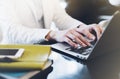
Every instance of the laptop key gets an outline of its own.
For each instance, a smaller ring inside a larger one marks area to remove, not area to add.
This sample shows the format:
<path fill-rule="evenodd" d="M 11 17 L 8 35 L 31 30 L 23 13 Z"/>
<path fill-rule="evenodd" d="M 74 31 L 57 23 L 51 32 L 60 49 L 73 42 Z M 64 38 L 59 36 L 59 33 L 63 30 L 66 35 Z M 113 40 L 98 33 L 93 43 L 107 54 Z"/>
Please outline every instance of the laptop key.
<path fill-rule="evenodd" d="M 93 48 L 91 47 L 87 49 L 85 49 L 85 51 L 81 54 L 86 55 L 90 54 Z"/>
<path fill-rule="evenodd" d="M 64 50 L 72 51 L 73 52 L 82 54 L 83 50 L 78 49 L 73 47 L 69 47 Z"/>
<path fill-rule="evenodd" d="M 78 53 L 84 55 L 88 55 L 92 49 L 93 46 L 88 46 L 84 47 L 79 47 L 77 48 L 71 47 L 65 49 L 76 53 Z"/>

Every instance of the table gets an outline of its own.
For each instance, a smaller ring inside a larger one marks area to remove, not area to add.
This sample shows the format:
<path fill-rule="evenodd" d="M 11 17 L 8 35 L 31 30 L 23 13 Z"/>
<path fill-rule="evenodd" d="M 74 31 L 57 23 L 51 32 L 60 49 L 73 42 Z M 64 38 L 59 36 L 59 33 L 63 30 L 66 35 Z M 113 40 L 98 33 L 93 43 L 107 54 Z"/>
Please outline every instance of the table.
<path fill-rule="evenodd" d="M 50 55 L 49 59 L 53 60 L 53 64 L 48 68 L 43 71 L 42 71 L 31 78 L 29 79 L 120 79 L 120 51 L 117 52 L 107 53 L 102 56 L 96 58 L 86 63 L 86 62 L 79 61 L 68 57 L 63 55 L 64 54 L 61 54 L 57 52 L 52 51 L 51 55 Z M 13 77 L 12 79 L 14 79 Z"/>
<path fill-rule="evenodd" d="M 82 63 L 81 61 L 77 61 L 73 59 L 66 57 L 65 56 L 55 52 L 52 52 L 51 56 L 50 54 L 50 59 L 53 59 L 54 62 L 51 68 L 47 70 L 52 70 L 50 71 L 51 72 L 47 71 L 43 72 L 41 78 L 39 76 L 39 79 L 120 79 L 120 53 L 118 52 L 108 53 L 102 56 L 98 57 L 97 58 L 86 63 Z M 43 75 L 47 72 L 50 72 L 47 75 Z"/>

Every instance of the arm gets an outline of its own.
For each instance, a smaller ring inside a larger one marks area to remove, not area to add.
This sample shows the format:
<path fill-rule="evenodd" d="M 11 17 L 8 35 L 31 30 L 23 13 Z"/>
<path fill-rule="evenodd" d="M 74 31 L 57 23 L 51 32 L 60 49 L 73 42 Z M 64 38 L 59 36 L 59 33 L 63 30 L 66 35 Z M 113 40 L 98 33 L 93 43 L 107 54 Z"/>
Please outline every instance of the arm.
<path fill-rule="evenodd" d="M 54 19 L 53 19 L 55 23 L 59 29 L 64 30 L 69 28 L 73 28 L 78 26 L 81 25 L 85 24 L 73 18 L 67 14 L 63 8 L 62 9 L 58 1 L 59 0 L 53 0 L 55 8 L 54 6 L 55 13 L 54 11 L 55 15 L 54 13 Z"/>
<path fill-rule="evenodd" d="M 31 28 L 26 27 L 19 24 L 15 24 L 10 22 L 10 23 L 5 22 L 1 21 L 0 22 L 0 26 L 2 27 L 3 39 L 7 40 L 5 39 L 9 40 L 10 43 L 16 43 L 29 44 L 38 43 L 43 40 L 45 39 L 45 37 L 49 31 L 50 30 L 45 29 L 41 29 Z"/>
<path fill-rule="evenodd" d="M 91 41 L 95 40 L 95 36 L 91 33 L 93 30 L 96 32 L 97 38 L 98 40 L 100 37 L 102 32 L 102 28 L 98 27 L 100 26 L 96 24 L 88 25 L 87 25 L 79 21 L 74 19 L 67 14 L 64 9 L 62 9 L 59 5 L 58 1 L 56 0 L 54 2 L 55 9 L 54 20 L 56 24 L 60 30 L 57 31 L 53 31 L 49 32 L 46 38 L 49 40 L 51 39 L 55 40 L 59 42 L 66 42 L 70 45 L 76 48 L 77 46 L 78 48 L 78 44 L 84 47 L 86 46 L 90 46 L 90 44 L 91 46 L 90 41 L 86 40 L 88 39 L 93 40 Z M 86 36 L 87 38 L 87 39 L 85 38 Z M 79 26 L 81 27 L 76 27 Z"/>
<path fill-rule="evenodd" d="M 12 4 L 11 6 L 9 2 L 5 3 L 7 2 L 3 3 L 0 3 L 1 4 L 0 7 L 0 27 L 2 31 L 3 36 L 2 34 L 3 39 L 2 37 L 3 40 L 2 40 L 4 44 L 6 41 L 7 40 L 9 40 L 9 42 L 7 41 L 9 43 L 15 43 L 30 44 L 37 43 L 41 41 L 42 39 L 43 41 L 45 37 L 49 31 L 50 30 L 45 29 L 31 28 L 30 28 L 27 26 L 22 25 L 18 18 L 17 19 L 16 13 L 13 9 Z"/>

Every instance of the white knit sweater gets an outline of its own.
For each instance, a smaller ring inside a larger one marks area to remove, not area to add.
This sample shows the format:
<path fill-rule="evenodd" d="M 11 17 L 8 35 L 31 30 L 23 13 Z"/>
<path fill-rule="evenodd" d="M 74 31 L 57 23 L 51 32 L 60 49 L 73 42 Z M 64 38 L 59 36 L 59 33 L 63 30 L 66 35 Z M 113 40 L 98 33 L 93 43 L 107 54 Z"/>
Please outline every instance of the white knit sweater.
<path fill-rule="evenodd" d="M 54 21 L 57 27 L 62 30 L 65 29 L 72 27 L 75 27 L 82 23 L 72 18 L 66 14 L 65 10 L 60 7 L 58 1 L 56 0 L 0 0 L 0 25 L 1 43 L 5 43 L 10 44 L 10 43 L 29 44 L 37 43 L 41 41 L 42 40 L 44 40 L 46 35 L 50 30 L 51 23 Z"/>

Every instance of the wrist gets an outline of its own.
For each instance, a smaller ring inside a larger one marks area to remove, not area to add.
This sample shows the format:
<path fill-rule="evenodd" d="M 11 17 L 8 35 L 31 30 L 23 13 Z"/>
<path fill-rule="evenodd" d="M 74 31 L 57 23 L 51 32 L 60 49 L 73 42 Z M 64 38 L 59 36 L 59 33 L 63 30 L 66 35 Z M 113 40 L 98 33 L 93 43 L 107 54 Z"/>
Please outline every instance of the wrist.
<path fill-rule="evenodd" d="M 55 34 L 56 36 L 56 31 L 49 31 L 45 38 L 47 41 L 52 40 L 54 40 Z"/>
<path fill-rule="evenodd" d="M 79 28 L 84 25 L 87 25 L 85 24 L 81 24 L 76 27 Z"/>

